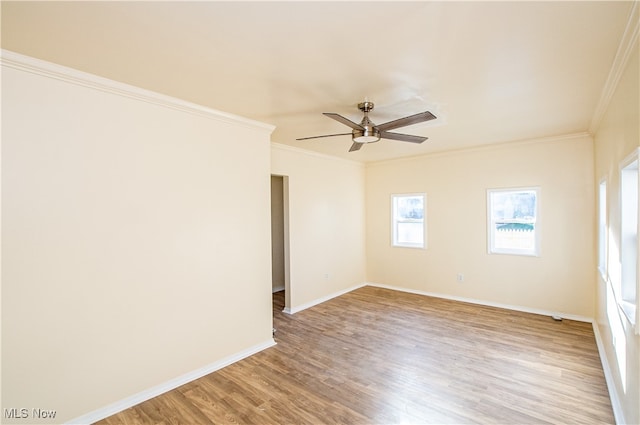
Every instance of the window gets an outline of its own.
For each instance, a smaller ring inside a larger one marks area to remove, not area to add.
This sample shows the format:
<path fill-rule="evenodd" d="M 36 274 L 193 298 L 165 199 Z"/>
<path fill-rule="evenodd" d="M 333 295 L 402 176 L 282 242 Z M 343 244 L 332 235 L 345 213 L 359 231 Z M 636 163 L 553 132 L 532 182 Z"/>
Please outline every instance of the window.
<path fill-rule="evenodd" d="M 491 189 L 487 191 L 488 219 L 488 250 L 490 254 L 510 254 L 539 256 L 539 245 L 540 233 L 538 217 L 539 188 L 520 188 L 518 189 Z"/>
<path fill-rule="evenodd" d="M 621 307 L 632 323 L 636 322 L 637 287 L 638 245 L 638 154 L 635 152 L 622 163 L 620 176 L 621 182 L 621 224 L 620 257 L 621 270 L 620 291 Z"/>
<path fill-rule="evenodd" d="M 425 216 L 426 196 L 424 193 L 410 194 L 392 195 L 392 245 L 400 247 L 425 248 Z"/>
<path fill-rule="evenodd" d="M 598 205 L 598 269 L 604 281 L 607 281 L 607 249 L 607 185 L 606 180 L 602 180 L 599 184 Z"/>

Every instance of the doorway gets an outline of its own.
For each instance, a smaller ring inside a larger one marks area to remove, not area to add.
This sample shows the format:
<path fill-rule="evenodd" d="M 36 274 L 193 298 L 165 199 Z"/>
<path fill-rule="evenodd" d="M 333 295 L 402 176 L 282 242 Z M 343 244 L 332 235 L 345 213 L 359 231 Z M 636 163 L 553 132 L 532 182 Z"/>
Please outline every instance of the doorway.
<path fill-rule="evenodd" d="M 288 225 L 289 221 L 288 200 L 288 176 L 271 175 L 271 235 L 272 245 L 271 249 L 272 253 L 272 292 L 273 296 L 284 297 L 284 303 L 279 302 L 273 305 L 283 305 L 283 311 L 287 311 L 290 306 L 289 262 L 289 230 Z"/>

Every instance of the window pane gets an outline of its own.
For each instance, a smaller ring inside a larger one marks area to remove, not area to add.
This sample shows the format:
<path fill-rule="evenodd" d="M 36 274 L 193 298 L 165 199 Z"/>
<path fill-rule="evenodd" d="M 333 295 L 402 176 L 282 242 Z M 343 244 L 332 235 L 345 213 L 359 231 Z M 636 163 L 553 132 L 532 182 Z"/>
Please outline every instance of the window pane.
<path fill-rule="evenodd" d="M 507 190 L 488 190 L 488 219 L 489 253 L 499 253 L 529 255 L 537 255 L 538 249 L 537 208 L 538 189 L 533 188 L 529 189 Z"/>
<path fill-rule="evenodd" d="M 514 222 L 526 222 L 531 223 L 535 222 L 536 200 L 536 195 L 535 191 L 523 191 L 517 192 L 505 191 L 491 192 L 492 217 L 494 221 L 501 221 L 505 223 Z"/>
<path fill-rule="evenodd" d="M 425 244 L 425 194 L 406 194 L 404 195 L 392 195 L 392 245 L 397 246 L 419 248 L 424 248 Z"/>
<path fill-rule="evenodd" d="M 423 196 L 404 196 L 402 197 L 397 197 L 397 208 L 396 219 L 423 219 Z"/>
<path fill-rule="evenodd" d="M 622 169 L 621 174 L 621 239 L 620 243 L 621 283 L 621 296 L 622 300 L 635 306 L 636 302 L 637 280 L 638 248 L 638 159 L 631 163 Z M 636 317 L 629 317 L 633 323 Z"/>
<path fill-rule="evenodd" d="M 495 223 L 494 248 L 499 249 L 531 250 L 535 249 L 535 230 L 534 226 L 530 224 L 508 223 Z"/>
<path fill-rule="evenodd" d="M 397 227 L 397 242 L 400 244 L 418 244 L 422 245 L 424 241 L 423 232 L 423 222 L 398 222 Z"/>

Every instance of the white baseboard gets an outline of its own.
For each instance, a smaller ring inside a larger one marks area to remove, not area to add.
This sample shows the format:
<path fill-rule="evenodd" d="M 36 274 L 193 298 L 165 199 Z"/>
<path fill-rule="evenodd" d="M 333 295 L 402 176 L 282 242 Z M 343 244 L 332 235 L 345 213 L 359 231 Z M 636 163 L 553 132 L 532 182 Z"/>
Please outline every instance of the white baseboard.
<path fill-rule="evenodd" d="M 593 318 L 566 313 L 549 311 L 521 306 L 511 305 L 455 296 L 446 294 L 436 293 L 406 288 L 383 284 L 368 282 L 365 285 L 410 293 L 415 294 L 463 302 L 480 305 L 488 306 L 529 313 L 550 316 L 558 316 L 565 319 L 591 323 L 593 323 Z"/>
<path fill-rule="evenodd" d="M 281 291 L 285 290 L 285 285 L 278 285 L 273 287 L 272 288 L 272 293 L 280 292 Z"/>
<path fill-rule="evenodd" d="M 69 424 L 91 424 L 115 414 L 157 396 L 216 371 L 259 352 L 276 344 L 272 337 L 269 340 L 227 357 L 196 370 L 192 371 L 146 390 L 74 419 L 67 422 Z"/>
<path fill-rule="evenodd" d="M 288 314 L 293 314 L 306 309 L 365 286 L 370 286 L 427 296 L 487 306 L 494 307 L 523 312 L 548 316 L 557 316 L 566 319 L 590 323 L 594 322 L 593 318 L 568 313 L 558 312 L 506 304 L 455 296 L 451 295 L 431 292 L 372 282 L 364 282 L 364 283 L 333 293 L 304 304 L 290 308 L 285 307 L 283 311 Z"/>
<path fill-rule="evenodd" d="M 597 346 L 603 369 L 611 402 L 616 424 L 626 424 L 622 407 L 618 393 L 615 384 L 614 376 L 604 348 L 604 343 L 598 327 L 597 321 L 593 321 L 593 329 Z"/>
<path fill-rule="evenodd" d="M 362 287 L 367 285 L 366 282 L 337 292 L 329 294 L 325 296 L 303 304 L 301 305 L 289 308 L 285 307 L 286 308 L 282 311 L 288 314 L 294 314 L 301 311 L 322 303 Z"/>

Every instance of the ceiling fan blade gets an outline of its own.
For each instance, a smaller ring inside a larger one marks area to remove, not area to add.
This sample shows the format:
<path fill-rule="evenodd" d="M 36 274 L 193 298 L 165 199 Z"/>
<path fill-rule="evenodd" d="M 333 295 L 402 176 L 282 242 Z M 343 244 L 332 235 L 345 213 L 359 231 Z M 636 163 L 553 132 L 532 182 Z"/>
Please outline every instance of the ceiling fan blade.
<path fill-rule="evenodd" d="M 336 113 L 324 113 L 322 114 L 337 121 L 343 124 L 348 126 L 353 129 L 363 130 L 364 128 L 360 125 Z"/>
<path fill-rule="evenodd" d="M 427 137 L 418 136 L 395 133 L 385 131 L 380 133 L 380 137 L 382 138 L 401 141 L 415 143 L 421 143 L 428 139 Z"/>
<path fill-rule="evenodd" d="M 350 146 L 349 152 L 353 152 L 359 150 L 363 145 L 363 143 L 354 142 L 351 147 Z"/>
<path fill-rule="evenodd" d="M 411 125 L 422 122 L 432 120 L 436 118 L 431 112 L 425 111 L 417 114 L 402 118 L 378 125 L 376 127 L 380 132 Z"/>
<path fill-rule="evenodd" d="M 315 136 L 300 138 L 295 139 L 299 141 L 301 140 L 304 140 L 320 138 L 331 137 L 337 136 L 352 135 L 352 133 L 341 133 L 339 134 L 333 134 L 327 135 Z"/>

